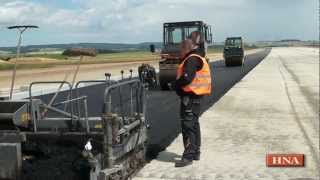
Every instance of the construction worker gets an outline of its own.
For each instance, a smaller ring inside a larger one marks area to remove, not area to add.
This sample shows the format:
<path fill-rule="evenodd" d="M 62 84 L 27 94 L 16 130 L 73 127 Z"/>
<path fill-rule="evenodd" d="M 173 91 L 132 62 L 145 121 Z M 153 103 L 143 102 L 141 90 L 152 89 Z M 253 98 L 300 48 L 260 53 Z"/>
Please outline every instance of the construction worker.
<path fill-rule="evenodd" d="M 175 83 L 176 92 L 180 96 L 181 100 L 180 112 L 181 120 L 181 124 L 184 147 L 184 151 L 182 157 L 180 161 L 176 162 L 175 167 L 181 167 L 186 166 L 192 164 L 193 160 L 200 160 L 200 147 L 201 143 L 200 126 L 198 121 L 200 114 L 200 103 L 203 96 L 211 94 L 211 75 L 209 66 L 205 58 L 200 55 L 197 50 L 197 46 L 191 39 L 187 39 L 182 42 L 181 47 L 181 58 L 183 59 L 179 66 L 177 70 L 177 77 Z"/>

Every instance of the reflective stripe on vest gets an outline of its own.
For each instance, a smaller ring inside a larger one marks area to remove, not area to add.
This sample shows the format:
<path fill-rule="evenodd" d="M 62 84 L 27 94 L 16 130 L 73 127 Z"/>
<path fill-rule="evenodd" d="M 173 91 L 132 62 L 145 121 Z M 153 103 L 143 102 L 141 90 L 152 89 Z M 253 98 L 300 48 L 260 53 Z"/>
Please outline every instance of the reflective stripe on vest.
<path fill-rule="evenodd" d="M 195 76 L 191 83 L 188 85 L 182 88 L 184 92 L 192 92 L 197 95 L 206 95 L 211 94 L 211 75 L 209 66 L 205 58 L 202 57 L 196 54 L 191 54 L 190 56 L 186 57 L 178 67 L 177 72 L 177 79 L 178 79 L 182 76 L 184 71 L 183 70 L 185 61 L 192 56 L 196 56 L 195 57 L 203 62 L 203 64 L 202 68 L 198 71 L 197 71 Z"/>

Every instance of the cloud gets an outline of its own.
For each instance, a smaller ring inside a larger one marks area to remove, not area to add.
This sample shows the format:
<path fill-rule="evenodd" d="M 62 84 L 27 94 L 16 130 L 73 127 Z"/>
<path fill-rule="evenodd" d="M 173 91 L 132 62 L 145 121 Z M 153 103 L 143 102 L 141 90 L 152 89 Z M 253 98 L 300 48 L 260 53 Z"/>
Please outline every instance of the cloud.
<path fill-rule="evenodd" d="M 88 14 L 87 13 L 83 13 L 83 14 L 79 12 L 70 10 L 61 9 L 51 14 L 44 20 L 43 21 L 44 24 L 49 25 L 60 28 L 62 27 L 66 29 L 72 29 L 89 27 L 90 25 L 89 17 L 87 16 Z"/>
<path fill-rule="evenodd" d="M 41 20 L 43 16 L 41 15 L 44 15 L 48 13 L 48 9 L 45 7 L 34 3 L 22 1 L 8 1 L 3 3 L 4 4 L 0 6 L 0 25 L 4 26 L 8 25 L 25 24 L 30 24 L 35 23 Z"/>
<path fill-rule="evenodd" d="M 80 42 L 131 42 L 154 41 L 161 41 L 162 37 L 162 23 L 166 22 L 198 20 L 204 20 L 213 26 L 213 32 L 215 41 L 222 41 L 226 36 L 233 35 L 241 35 L 250 40 L 260 40 L 264 38 L 271 39 L 275 37 L 280 38 L 287 36 L 292 37 L 311 39 L 315 37 L 316 19 L 316 10 L 307 9 L 315 6 L 316 0 L 305 1 L 293 0 L 284 0 L 280 3 L 275 0 L 239 0 L 235 1 L 205 0 L 190 1 L 186 0 L 77 0 L 72 0 L 67 2 L 63 0 L 54 2 L 52 6 L 52 1 L 18 0 L 0 0 L 0 26 L 4 26 L 16 24 L 35 24 L 41 27 L 40 31 L 47 34 L 48 39 L 67 42 L 73 41 Z M 303 25 L 308 28 L 299 27 L 299 23 Z M 304 29 L 308 29 L 308 34 L 304 33 Z M 290 26 L 289 31 L 285 28 Z M 310 22 L 306 20 L 310 18 Z"/>

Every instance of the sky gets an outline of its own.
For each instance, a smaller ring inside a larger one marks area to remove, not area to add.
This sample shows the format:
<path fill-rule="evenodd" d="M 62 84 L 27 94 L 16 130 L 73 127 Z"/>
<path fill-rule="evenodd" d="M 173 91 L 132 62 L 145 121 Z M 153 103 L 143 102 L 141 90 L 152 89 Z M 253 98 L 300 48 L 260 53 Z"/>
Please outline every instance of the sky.
<path fill-rule="evenodd" d="M 162 42 L 162 23 L 167 22 L 201 20 L 211 25 L 213 34 L 214 41 L 220 42 L 229 36 L 242 36 L 247 42 L 288 39 L 315 40 L 319 39 L 319 0 L 0 0 L 0 46 L 14 46 L 17 42 L 17 31 L 7 29 L 6 27 L 14 25 L 38 25 L 41 29 L 30 30 L 24 33 L 23 40 L 23 45 L 38 44 L 75 43 L 84 42 L 117 43 Z"/>

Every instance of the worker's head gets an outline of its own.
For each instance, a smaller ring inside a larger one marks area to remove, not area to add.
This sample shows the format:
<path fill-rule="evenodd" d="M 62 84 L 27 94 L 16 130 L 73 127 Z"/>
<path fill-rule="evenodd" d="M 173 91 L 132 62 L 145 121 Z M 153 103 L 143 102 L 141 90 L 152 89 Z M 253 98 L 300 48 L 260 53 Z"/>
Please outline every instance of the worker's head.
<path fill-rule="evenodd" d="M 191 39 L 193 44 L 195 45 L 193 46 L 198 46 L 200 43 L 200 32 L 198 31 L 193 31 L 190 35 L 190 39 Z"/>
<path fill-rule="evenodd" d="M 187 39 L 183 41 L 182 40 L 181 46 L 180 57 L 183 58 L 190 52 L 193 50 L 193 43 L 191 39 Z"/>

